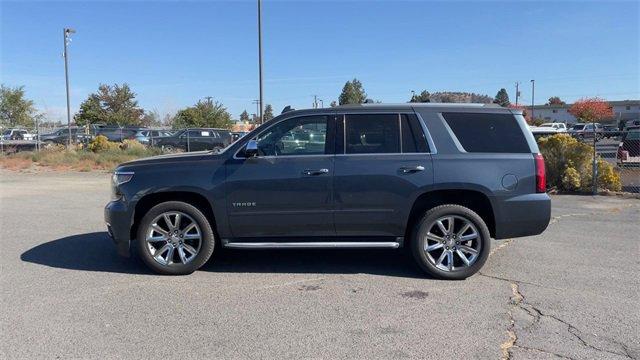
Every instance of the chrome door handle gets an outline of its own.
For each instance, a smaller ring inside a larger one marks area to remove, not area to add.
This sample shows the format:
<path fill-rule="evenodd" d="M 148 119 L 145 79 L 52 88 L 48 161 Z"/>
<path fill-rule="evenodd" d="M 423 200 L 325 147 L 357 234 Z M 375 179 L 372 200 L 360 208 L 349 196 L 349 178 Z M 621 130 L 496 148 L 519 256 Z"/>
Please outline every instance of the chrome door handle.
<path fill-rule="evenodd" d="M 329 171 L 328 169 L 317 169 L 313 170 L 308 169 L 304 170 L 302 172 L 303 175 L 310 175 L 310 176 L 326 174 L 330 172 Z"/>
<path fill-rule="evenodd" d="M 420 165 L 412 167 L 401 167 L 400 170 L 401 172 L 406 174 L 411 173 L 413 173 L 426 170 L 425 169 L 425 167 Z"/>

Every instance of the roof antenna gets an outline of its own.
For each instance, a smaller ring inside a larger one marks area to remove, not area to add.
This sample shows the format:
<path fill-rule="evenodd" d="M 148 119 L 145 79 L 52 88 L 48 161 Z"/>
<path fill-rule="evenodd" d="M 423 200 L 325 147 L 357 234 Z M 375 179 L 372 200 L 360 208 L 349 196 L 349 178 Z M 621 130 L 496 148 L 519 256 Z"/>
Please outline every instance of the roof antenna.
<path fill-rule="evenodd" d="M 288 105 L 282 110 L 281 114 L 283 114 L 287 112 L 293 111 L 296 110 L 289 105 Z"/>

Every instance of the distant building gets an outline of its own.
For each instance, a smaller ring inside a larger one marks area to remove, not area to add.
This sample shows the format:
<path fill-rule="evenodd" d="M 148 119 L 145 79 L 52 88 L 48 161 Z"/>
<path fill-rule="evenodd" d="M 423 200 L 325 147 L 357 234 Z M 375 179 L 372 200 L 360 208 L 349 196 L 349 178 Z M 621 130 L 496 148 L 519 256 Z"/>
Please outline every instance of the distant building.
<path fill-rule="evenodd" d="M 231 130 L 233 132 L 248 132 L 252 130 L 257 127 L 257 125 L 251 123 L 238 121 L 233 124 L 232 123 Z"/>
<path fill-rule="evenodd" d="M 577 122 L 576 118 L 568 112 L 568 111 L 572 104 L 567 104 L 565 105 L 537 105 L 533 106 L 534 117 L 550 122 L 560 122 L 568 124 L 572 124 Z M 613 108 L 614 117 L 610 119 L 606 119 L 601 122 L 611 122 L 616 124 L 621 120 L 627 121 L 640 119 L 640 100 L 625 100 L 621 101 L 607 101 Z M 531 109 L 531 107 L 527 107 L 527 109 Z"/>

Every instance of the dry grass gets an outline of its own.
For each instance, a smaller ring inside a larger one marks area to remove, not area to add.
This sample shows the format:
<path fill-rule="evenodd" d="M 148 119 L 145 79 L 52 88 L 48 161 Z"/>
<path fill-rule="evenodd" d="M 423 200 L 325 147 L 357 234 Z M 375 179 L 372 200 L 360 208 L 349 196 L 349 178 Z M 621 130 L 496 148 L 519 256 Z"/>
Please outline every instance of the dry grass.
<path fill-rule="evenodd" d="M 0 155 L 0 168 L 17 171 L 29 169 L 35 167 L 44 167 L 53 170 L 70 170 L 86 172 L 96 170 L 102 170 L 111 171 L 121 163 L 145 157 L 157 155 L 162 152 L 158 149 L 139 147 L 131 147 L 124 149 L 111 149 L 99 152 L 93 152 L 86 150 L 67 150 L 59 148 L 46 149 L 39 152 L 22 152 L 9 155 Z"/>

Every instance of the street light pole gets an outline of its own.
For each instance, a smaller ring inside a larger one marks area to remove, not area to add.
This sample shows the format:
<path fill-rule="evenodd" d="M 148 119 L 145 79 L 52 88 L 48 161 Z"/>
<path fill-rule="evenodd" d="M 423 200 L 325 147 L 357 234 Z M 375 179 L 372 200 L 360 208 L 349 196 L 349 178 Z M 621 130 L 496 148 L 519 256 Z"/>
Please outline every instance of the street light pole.
<path fill-rule="evenodd" d="M 518 106 L 518 102 L 520 94 L 519 89 L 519 82 L 517 82 L 515 83 L 516 91 L 516 96 L 515 100 L 516 99 L 515 103 L 516 107 Z"/>
<path fill-rule="evenodd" d="M 261 16 L 262 8 L 261 4 L 261 0 L 258 0 L 258 41 L 259 63 L 259 122 L 262 123 L 263 121 L 263 75 L 262 54 L 262 45 Z"/>
<path fill-rule="evenodd" d="M 531 113 L 531 117 L 532 123 L 535 119 L 534 112 L 534 103 L 535 97 L 534 99 L 535 93 L 535 80 L 532 79 L 531 81 L 532 87 L 532 92 Z"/>
<path fill-rule="evenodd" d="M 68 124 L 68 147 L 71 147 L 72 136 L 71 131 L 70 122 L 71 124 L 70 107 L 70 94 L 69 87 L 68 64 L 68 52 L 67 47 L 70 40 L 70 34 L 75 33 L 75 30 L 70 28 L 63 28 L 64 50 L 64 64 L 65 72 L 66 94 L 67 120 Z"/>

